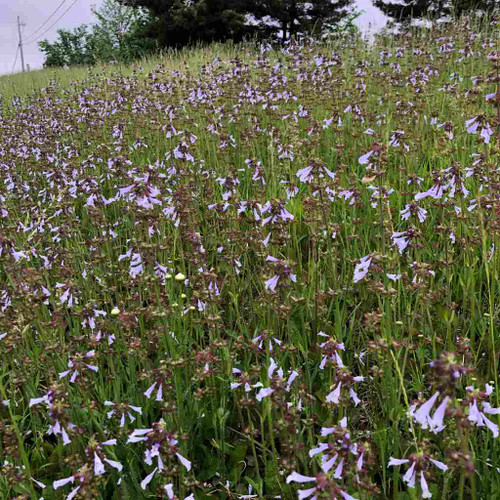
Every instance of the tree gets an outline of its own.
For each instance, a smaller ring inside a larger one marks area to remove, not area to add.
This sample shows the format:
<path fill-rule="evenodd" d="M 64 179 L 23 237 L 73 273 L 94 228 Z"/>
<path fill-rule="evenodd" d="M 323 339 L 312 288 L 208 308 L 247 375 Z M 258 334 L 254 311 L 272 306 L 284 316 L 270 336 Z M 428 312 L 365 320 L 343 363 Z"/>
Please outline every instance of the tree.
<path fill-rule="evenodd" d="M 397 21 L 407 23 L 414 19 L 429 17 L 438 19 L 447 16 L 459 16 L 465 12 L 482 11 L 488 13 L 492 12 L 498 5 L 498 0 L 402 0 L 398 3 L 394 3 L 390 0 L 375 0 L 373 3 L 387 15 Z"/>
<path fill-rule="evenodd" d="M 124 5 L 147 8 L 159 18 L 155 29 L 161 46 L 181 46 L 191 42 L 201 41 L 206 42 L 231 39 L 236 41 L 256 32 L 263 37 L 281 31 L 283 40 L 300 32 L 314 32 L 319 33 L 326 24 L 333 24 L 341 20 L 347 13 L 347 8 L 354 0 L 311 0 L 307 2 L 296 0 L 118 0 Z"/>
<path fill-rule="evenodd" d="M 248 32 L 246 21 L 247 4 L 252 3 L 247 0 L 118 0 L 124 5 L 139 8 L 146 8 L 158 19 L 151 27 L 150 34 L 156 36 L 160 46 L 167 46 L 180 47 L 197 41 L 205 42 L 233 40 L 240 41 Z"/>
<path fill-rule="evenodd" d="M 99 10 L 92 6 L 92 12 L 98 20 L 93 29 L 93 34 L 97 59 L 105 61 L 114 60 L 127 62 L 142 56 L 156 49 L 156 41 L 146 35 L 149 25 L 153 21 L 147 9 L 138 9 L 124 6 L 115 0 L 105 0 Z"/>
<path fill-rule="evenodd" d="M 95 54 L 93 48 L 92 34 L 89 31 L 87 25 L 81 25 L 72 31 L 61 29 L 57 30 L 58 40 L 52 43 L 45 40 L 39 42 L 39 47 L 41 51 L 45 53 L 45 66 L 83 65 L 90 65 L 95 63 Z"/>
<path fill-rule="evenodd" d="M 46 40 L 39 42 L 39 48 L 45 55 L 45 66 L 84 65 L 92 65 L 99 61 L 104 62 L 116 61 L 129 62 L 146 54 L 156 49 L 156 40 L 145 35 L 151 20 L 149 12 L 143 9 L 135 9 L 121 5 L 115 0 L 105 0 L 100 9 L 92 8 L 92 12 L 96 16 L 97 22 L 94 26 L 81 25 L 73 30 L 57 30 L 58 38 L 53 43 Z"/>
<path fill-rule="evenodd" d="M 312 0 L 305 2 L 294 0 L 256 0 L 253 4 L 251 12 L 257 19 L 258 25 L 265 30 L 269 30 L 270 25 L 275 27 L 273 31 L 281 31 L 282 37 L 284 41 L 300 32 L 305 32 L 315 34 L 321 33 L 326 25 L 331 25 L 337 23 L 348 14 L 348 7 L 352 4 L 352 0 Z"/>

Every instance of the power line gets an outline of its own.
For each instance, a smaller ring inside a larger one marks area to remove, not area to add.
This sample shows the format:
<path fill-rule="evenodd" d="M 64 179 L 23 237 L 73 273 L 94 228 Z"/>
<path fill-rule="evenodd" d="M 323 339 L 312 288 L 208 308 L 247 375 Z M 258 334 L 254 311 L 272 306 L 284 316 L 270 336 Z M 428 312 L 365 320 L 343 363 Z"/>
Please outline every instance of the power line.
<path fill-rule="evenodd" d="M 45 22 L 38 27 L 35 31 L 25 38 L 28 40 L 38 33 L 54 16 L 58 11 L 66 2 L 68 0 L 63 0 L 54 11 L 45 21 Z"/>
<path fill-rule="evenodd" d="M 74 0 L 70 5 L 57 20 L 44 31 L 38 38 L 27 43 L 25 45 L 29 45 L 38 41 L 60 21 L 66 14 L 76 3 L 79 0 Z"/>
<path fill-rule="evenodd" d="M 34 40 L 29 41 L 27 44 L 31 44 L 36 42 L 39 40 L 62 19 L 71 8 L 75 5 L 78 0 L 74 0 L 72 4 L 64 11 L 60 17 L 56 19 L 56 21 L 52 24 L 40 35 Z M 68 0 L 64 0 L 63 5 L 66 1 Z M 59 8 L 59 6 L 57 10 L 56 8 L 56 12 Z"/>

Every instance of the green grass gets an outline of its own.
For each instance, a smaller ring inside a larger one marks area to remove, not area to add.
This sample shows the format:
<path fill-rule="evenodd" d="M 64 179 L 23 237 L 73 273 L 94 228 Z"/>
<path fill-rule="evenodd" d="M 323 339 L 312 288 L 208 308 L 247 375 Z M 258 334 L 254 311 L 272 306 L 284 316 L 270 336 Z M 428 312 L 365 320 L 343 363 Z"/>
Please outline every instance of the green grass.
<path fill-rule="evenodd" d="M 474 400 L 482 412 L 498 406 L 500 153 L 494 132 L 487 144 L 478 136 L 487 121 L 495 132 L 496 101 L 484 97 L 496 91 L 493 59 L 496 24 L 467 26 L 464 19 L 454 25 L 379 37 L 371 47 L 362 43 L 312 44 L 262 51 L 255 45 L 205 47 L 151 59 L 129 68 L 105 67 L 36 72 L 0 78 L 0 93 L 5 101 L 0 127 L 0 312 L 0 400 L 9 401 L 0 407 L 0 497 L 60 499 L 75 491 L 76 498 L 122 499 L 169 498 L 169 484 L 178 498 L 238 498 L 250 492 L 260 498 L 297 499 L 297 490 L 317 487 L 317 498 L 341 498 L 341 491 L 357 499 L 421 499 L 423 474 L 435 499 L 499 499 L 497 414 L 475 415 Z M 428 429 L 416 409 L 438 392 Z M 388 467 L 390 457 L 415 462 L 415 489 L 403 479 L 412 463 Z M 155 442 L 164 466 L 143 489 L 140 484 L 159 466 L 156 456 L 144 459 Z M 414 211 L 407 220 L 402 212 L 413 202 L 426 211 L 425 221 Z M 444 187 L 441 197 L 414 198 L 437 184 Z M 466 119 L 485 116 L 475 135 L 467 132 Z M 370 259 L 366 275 L 354 281 L 363 258 Z M 317 479 L 301 484 L 293 481 L 295 472 Z M 321 464 L 337 454 L 335 464 L 322 475 Z M 296 173 L 312 166 L 309 183 Z M 432 431 L 444 406 L 443 429 Z M 73 483 L 54 488 L 54 482 L 70 477 Z M 30 405 L 30 399 L 46 396 L 48 402 Z M 134 443 L 137 429 L 150 429 Z M 428 458 L 447 464 L 444 472 Z M 308 454 L 324 442 L 329 448 Z M 359 160 L 371 150 L 368 164 Z M 121 471 L 104 459 L 121 463 Z"/>
<path fill-rule="evenodd" d="M 91 74 L 97 74 L 102 78 L 119 75 L 129 77 L 135 72 L 149 72 L 161 64 L 166 70 L 198 71 L 202 65 L 217 57 L 224 59 L 231 59 L 238 53 L 239 47 L 228 43 L 226 44 L 213 44 L 208 47 L 194 47 L 181 50 L 166 50 L 165 53 L 149 56 L 131 65 L 116 63 L 105 63 L 90 67 L 84 66 L 74 66 L 67 68 L 55 67 L 8 75 L 0 75 L 0 95 L 7 103 L 14 97 L 23 97 L 31 95 L 49 86 L 55 81 L 61 88 L 70 88 L 73 83 L 84 80 Z"/>

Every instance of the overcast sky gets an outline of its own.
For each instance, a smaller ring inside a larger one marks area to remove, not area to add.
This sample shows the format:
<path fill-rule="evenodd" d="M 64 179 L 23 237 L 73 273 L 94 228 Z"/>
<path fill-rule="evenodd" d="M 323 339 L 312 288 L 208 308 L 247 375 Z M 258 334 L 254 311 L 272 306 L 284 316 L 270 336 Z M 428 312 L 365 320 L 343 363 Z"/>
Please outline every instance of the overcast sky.
<path fill-rule="evenodd" d="M 44 58 L 43 54 L 39 52 L 37 42 L 38 38 L 52 40 L 56 39 L 56 30 L 62 28 L 72 28 L 84 23 L 91 23 L 94 19 L 91 12 L 91 6 L 96 4 L 97 8 L 102 4 L 102 0 L 77 0 L 64 17 L 51 28 L 51 26 L 75 0 L 65 0 L 64 3 L 54 16 L 33 36 L 31 36 L 49 17 L 63 1 L 63 0 L 0 0 L 0 74 L 10 73 L 15 59 L 18 42 L 17 16 L 20 16 L 22 22 L 26 24 L 23 30 L 23 37 L 27 42 L 24 48 L 25 63 L 33 69 L 42 67 Z M 366 30 L 371 24 L 377 28 L 385 24 L 384 17 L 379 10 L 372 6 L 370 0 L 357 0 L 356 3 L 359 9 L 367 11 L 358 21 L 359 28 Z M 19 56 L 14 70 L 20 71 L 22 65 Z"/>

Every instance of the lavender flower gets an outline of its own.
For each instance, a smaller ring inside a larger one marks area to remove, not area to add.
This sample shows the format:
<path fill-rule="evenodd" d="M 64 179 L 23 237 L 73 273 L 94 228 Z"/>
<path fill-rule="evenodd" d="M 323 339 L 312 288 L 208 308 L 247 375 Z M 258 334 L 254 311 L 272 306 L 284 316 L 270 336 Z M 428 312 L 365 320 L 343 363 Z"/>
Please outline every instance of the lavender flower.
<path fill-rule="evenodd" d="M 492 394 L 494 388 L 490 385 L 486 383 L 486 390 L 483 392 L 477 390 L 472 386 L 467 386 L 468 395 L 467 400 L 469 404 L 469 411 L 468 420 L 479 427 L 486 426 L 491 432 L 494 438 L 499 437 L 499 429 L 498 425 L 492 422 L 486 415 L 500 415 L 500 408 L 492 408 L 490 403 L 484 400 Z M 481 401 L 482 409 L 478 408 L 478 401 Z"/>
<path fill-rule="evenodd" d="M 479 115 L 466 121 L 467 133 L 472 134 L 477 134 L 478 129 L 481 129 L 480 135 L 483 139 L 485 143 L 489 143 L 490 139 L 494 132 L 491 126 L 484 116 L 485 115 Z"/>
<path fill-rule="evenodd" d="M 342 490 L 324 474 L 321 474 L 315 477 L 307 476 L 302 475 L 296 472 L 292 472 L 286 479 L 287 484 L 294 482 L 302 484 L 309 482 L 316 482 L 314 487 L 298 491 L 299 500 L 302 500 L 311 497 L 315 499 L 317 493 L 328 492 L 332 495 L 330 498 L 337 498 L 338 494 L 345 500 L 356 500 L 356 499 Z"/>
<path fill-rule="evenodd" d="M 353 281 L 354 283 L 358 283 L 361 280 L 367 275 L 372 262 L 372 257 L 369 255 L 361 258 L 359 262 L 355 267 Z"/>
<path fill-rule="evenodd" d="M 389 467 L 402 465 L 408 463 L 412 464 L 403 477 L 403 481 L 407 484 L 410 489 L 415 488 L 417 477 L 420 481 L 420 485 L 422 490 L 422 498 L 431 498 L 432 494 L 430 493 L 424 473 L 424 469 L 428 467 L 427 462 L 429 462 L 441 470 L 445 472 L 448 470 L 448 466 L 441 462 L 431 458 L 431 457 L 420 454 L 412 454 L 409 459 L 398 459 L 391 457 L 388 465 Z"/>
<path fill-rule="evenodd" d="M 429 429 L 436 434 L 444 429 L 443 423 L 446 407 L 449 400 L 448 396 L 445 397 L 432 417 L 429 415 L 440 394 L 439 392 L 436 392 L 430 399 L 419 407 L 418 410 L 415 410 L 416 406 L 412 406 L 409 412 L 410 416 L 425 429 Z"/>
<path fill-rule="evenodd" d="M 175 434 L 167 431 L 163 419 L 158 422 L 153 424 L 151 428 L 141 429 L 137 429 L 132 432 L 129 437 L 127 443 L 135 443 L 144 442 L 146 445 L 145 457 L 144 462 L 148 465 L 152 465 L 155 458 L 158 464 L 151 473 L 142 480 L 141 487 L 144 491 L 157 472 L 164 469 L 164 460 L 175 456 L 180 463 L 189 471 L 192 467 L 191 462 L 182 455 L 178 450 L 178 441 Z"/>
<path fill-rule="evenodd" d="M 356 406 L 361 402 L 356 393 L 352 387 L 353 383 L 364 381 L 364 376 L 353 376 L 348 373 L 347 370 L 344 370 L 339 377 L 341 381 L 338 382 L 333 391 L 329 393 L 326 397 L 326 401 L 333 404 L 338 405 L 340 401 L 342 386 L 346 389 L 355 406 Z"/>
<path fill-rule="evenodd" d="M 62 379 L 71 374 L 70 383 L 74 383 L 79 375 L 87 369 L 95 372 L 99 371 L 97 366 L 86 363 L 85 360 L 89 358 L 93 358 L 95 356 L 95 352 L 96 351 L 92 350 L 83 355 L 79 354 L 73 357 L 68 361 L 68 365 L 69 369 L 65 371 L 59 373 L 59 378 Z"/>
<path fill-rule="evenodd" d="M 136 419 L 130 410 L 142 415 L 142 409 L 141 407 L 129 405 L 128 403 L 116 403 L 109 401 L 105 401 L 103 406 L 113 407 L 113 409 L 107 412 L 107 417 L 111 418 L 115 415 L 120 417 L 120 427 L 124 427 L 126 415 L 129 418 L 130 422 L 134 422 Z"/>
<path fill-rule="evenodd" d="M 426 220 L 427 214 L 427 210 L 420 207 L 415 203 L 411 203 L 406 205 L 404 210 L 401 211 L 400 214 L 403 220 L 408 220 L 411 215 L 416 215 L 420 223 L 422 223 Z"/>

